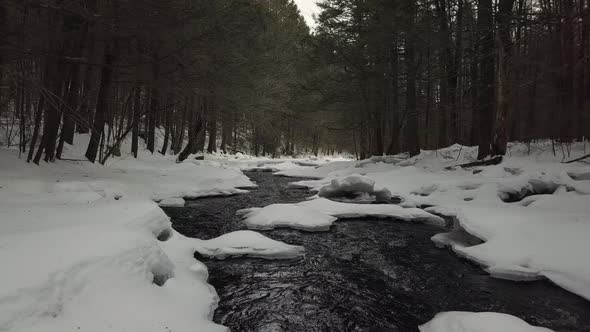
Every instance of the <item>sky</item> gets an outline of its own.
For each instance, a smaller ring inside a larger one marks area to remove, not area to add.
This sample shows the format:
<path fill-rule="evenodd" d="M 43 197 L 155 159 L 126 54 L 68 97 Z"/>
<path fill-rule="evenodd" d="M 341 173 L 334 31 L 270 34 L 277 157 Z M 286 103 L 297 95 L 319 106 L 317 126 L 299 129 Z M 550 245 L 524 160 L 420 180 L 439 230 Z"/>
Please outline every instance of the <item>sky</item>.
<path fill-rule="evenodd" d="M 304 17 L 308 25 L 312 28 L 316 26 L 315 22 L 313 19 L 313 14 L 318 14 L 319 12 L 319 8 L 316 4 L 316 0 L 294 0 L 294 1 L 297 5 L 299 8 L 301 13 Z"/>

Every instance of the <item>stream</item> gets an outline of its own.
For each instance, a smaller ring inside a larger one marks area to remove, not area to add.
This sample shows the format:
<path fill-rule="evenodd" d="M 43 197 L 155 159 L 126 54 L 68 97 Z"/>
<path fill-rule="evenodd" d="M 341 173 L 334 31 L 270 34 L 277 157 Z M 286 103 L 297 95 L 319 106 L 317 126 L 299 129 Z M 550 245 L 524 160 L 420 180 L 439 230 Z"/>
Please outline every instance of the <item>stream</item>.
<path fill-rule="evenodd" d="M 214 286 L 220 298 L 219 305 L 214 314 L 214 321 L 229 327 L 233 331 L 417 331 L 417 326 L 428 321 L 437 313 L 443 311 L 492 311 L 512 314 L 532 324 L 547 327 L 557 331 L 590 331 L 590 302 L 564 290 L 547 281 L 515 282 L 491 278 L 481 267 L 458 257 L 450 250 L 436 248 L 430 237 L 445 230 L 437 226 L 394 220 L 365 218 L 339 221 L 327 232 L 308 232 L 284 228 L 260 232 L 271 238 L 306 248 L 305 258 L 294 260 L 270 260 L 243 258 L 204 261 L 209 270 L 209 283 Z M 204 198 L 187 202 L 184 208 L 166 208 L 175 229 L 186 236 L 207 239 L 246 228 L 235 213 L 239 209 L 264 206 L 275 203 L 301 202 L 311 194 L 306 190 L 287 188 L 288 183 L 299 179 L 279 177 L 265 172 L 247 172 L 247 176 L 259 186 L 248 194 L 226 197 Z"/>

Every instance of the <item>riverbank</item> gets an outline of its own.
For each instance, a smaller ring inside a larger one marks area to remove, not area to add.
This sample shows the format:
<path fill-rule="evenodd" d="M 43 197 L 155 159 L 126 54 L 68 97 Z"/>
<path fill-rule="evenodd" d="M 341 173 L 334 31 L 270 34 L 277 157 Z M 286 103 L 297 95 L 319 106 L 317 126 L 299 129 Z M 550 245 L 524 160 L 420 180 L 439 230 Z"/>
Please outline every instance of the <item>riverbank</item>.
<path fill-rule="evenodd" d="M 338 221 L 326 232 L 308 232 L 284 227 L 261 232 L 266 236 L 287 243 L 305 247 L 305 258 L 297 260 L 264 260 L 244 258 L 204 261 L 210 273 L 209 281 L 217 291 L 221 301 L 214 315 L 214 322 L 230 327 L 234 331 L 341 331 L 354 330 L 417 331 L 418 327 L 432 319 L 439 312 L 460 310 L 473 312 L 494 311 L 510 314 L 531 324 L 548 327 L 558 331 L 590 331 L 590 303 L 546 281 L 540 281 L 524 284 L 492 278 L 477 266 L 456 256 L 447 250 L 436 248 L 430 239 L 435 234 L 446 231 L 442 226 L 393 219 L 353 218 Z M 246 172 L 250 179 L 259 186 L 248 194 L 224 198 L 205 198 L 188 202 L 184 208 L 165 208 L 172 221 L 173 227 L 186 236 L 207 239 L 229 232 L 244 229 L 245 225 L 235 212 L 246 207 L 301 202 L 311 195 L 306 189 L 289 188 L 289 183 L 298 179 L 273 176 L 269 173 Z"/>

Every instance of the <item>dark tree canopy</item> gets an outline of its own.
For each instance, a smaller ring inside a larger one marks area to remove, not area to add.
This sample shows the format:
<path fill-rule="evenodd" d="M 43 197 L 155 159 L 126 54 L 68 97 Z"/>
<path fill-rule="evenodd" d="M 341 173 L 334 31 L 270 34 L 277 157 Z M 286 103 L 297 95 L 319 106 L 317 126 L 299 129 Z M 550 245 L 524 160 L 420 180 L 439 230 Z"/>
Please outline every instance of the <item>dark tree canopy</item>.
<path fill-rule="evenodd" d="M 551 139 L 565 144 L 588 137 L 590 101 L 590 0 L 321 0 L 317 29 L 311 33 L 292 0 L 149 0 L 67 1 L 9 0 L 0 2 L 0 122 L 3 144 L 18 144 L 28 160 L 37 163 L 61 158 L 64 144 L 74 144 L 75 133 L 89 133 L 86 156 L 91 162 L 103 162 L 114 154 L 133 152 L 136 157 L 141 140 L 152 153 L 176 153 L 180 160 L 200 151 L 242 152 L 271 156 L 350 151 L 360 158 L 408 151 L 412 154 L 453 144 L 479 145 L 480 158 L 504 153 L 509 140 Z M 132 140 L 132 151 L 120 151 L 121 141 Z"/>

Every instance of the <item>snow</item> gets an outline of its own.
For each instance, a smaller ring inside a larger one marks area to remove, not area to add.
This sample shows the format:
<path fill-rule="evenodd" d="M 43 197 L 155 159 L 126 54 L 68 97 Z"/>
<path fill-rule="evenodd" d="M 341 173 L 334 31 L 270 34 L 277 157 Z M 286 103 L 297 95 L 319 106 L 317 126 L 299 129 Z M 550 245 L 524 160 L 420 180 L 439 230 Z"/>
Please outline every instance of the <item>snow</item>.
<path fill-rule="evenodd" d="M 409 221 L 424 221 L 439 224 L 445 223 L 443 219 L 419 209 L 413 208 L 405 208 L 390 204 L 358 204 L 337 202 L 321 198 L 294 204 L 272 204 L 262 208 L 251 208 L 238 211 L 244 218 L 244 222 L 249 228 L 260 229 L 271 229 L 277 227 L 288 227 L 310 231 L 326 231 L 338 219 L 344 219 L 370 217 L 381 218 L 390 218 Z"/>
<path fill-rule="evenodd" d="M 297 169 L 303 169 L 313 167 L 311 166 L 302 166 L 291 161 L 277 162 L 272 162 L 269 161 L 261 163 L 254 167 L 246 167 L 242 170 L 249 171 L 274 172 L 286 170 Z"/>
<path fill-rule="evenodd" d="M 352 195 L 354 196 L 358 196 L 363 193 L 375 197 L 376 202 L 387 202 L 391 198 L 391 194 L 388 189 L 384 188 L 379 189 L 375 189 L 375 181 L 368 177 L 357 174 L 353 174 L 342 178 L 333 179 L 330 184 L 323 186 L 319 189 L 318 195 L 321 197 L 344 197 Z"/>
<path fill-rule="evenodd" d="M 590 249 L 590 168 L 584 163 L 562 164 L 563 156 L 553 156 L 547 141 L 528 148 L 525 144 L 511 143 L 509 156 L 499 165 L 464 170 L 456 165 L 475 160 L 477 149 L 456 145 L 436 151 L 425 151 L 411 158 L 405 155 L 375 157 L 362 161 L 353 161 L 342 158 L 287 158 L 275 161 L 242 155 L 208 154 L 205 161 L 190 159 L 176 164 L 174 156 L 147 153 L 142 149 L 138 160 L 128 155 L 110 159 L 105 167 L 81 161 L 64 161 L 36 166 L 18 159 L 18 151 L 0 148 L 0 262 L 3 268 L 0 281 L 0 331 L 32 331 L 55 332 L 79 330 L 90 331 L 224 331 L 228 329 L 211 322 L 211 316 L 218 300 L 214 289 L 207 282 L 207 268 L 192 256 L 196 250 L 204 257 L 220 259 L 236 256 L 246 256 L 273 259 L 301 257 L 304 248 L 275 241 L 253 231 L 239 231 L 208 240 L 186 238 L 172 229 L 169 219 L 159 206 L 183 207 L 185 198 L 248 193 L 243 188 L 256 187 L 241 171 L 248 169 L 269 170 L 280 176 L 313 178 L 291 184 L 316 191 L 320 197 L 294 204 L 277 204 L 240 211 L 247 226 L 254 229 L 289 227 L 312 231 L 326 231 L 337 219 L 373 217 L 444 224 L 443 215 L 453 219 L 453 230 L 432 236 L 433 245 L 450 247 L 456 254 L 478 263 L 493 277 L 519 281 L 547 278 L 563 288 L 590 300 L 590 262 L 586 257 Z M 438 315 L 434 320 L 420 327 L 423 331 L 546 331 L 504 314 L 451 312 Z M 324 198 L 351 195 L 396 196 L 402 200 L 401 205 L 338 203 Z M 81 159 L 88 135 L 76 135 L 77 146 L 65 146 L 65 158 Z M 581 144 L 573 144 L 571 159 L 582 153 Z"/>
<path fill-rule="evenodd" d="M 507 314 L 488 312 L 480 312 L 476 313 L 470 312 L 446 312 L 437 314 L 431 321 L 419 327 L 420 332 L 496 332 L 500 331 L 513 332 L 550 332 L 551 330 L 542 327 L 532 326 L 518 318 Z"/>
<path fill-rule="evenodd" d="M 260 258 L 273 259 L 295 258 L 304 255 L 304 248 L 300 246 L 289 245 L 279 241 L 273 240 L 259 233 L 245 230 L 243 231 L 237 231 L 226 234 L 213 239 L 205 240 L 201 240 L 195 239 L 194 245 L 197 252 L 206 257 L 218 259 L 223 259 L 229 257 L 244 256 Z"/>
<path fill-rule="evenodd" d="M 412 158 L 402 155 L 371 158 L 367 160 L 334 162 L 311 169 L 294 169 L 277 172 L 284 176 L 303 176 L 315 179 L 294 182 L 290 186 L 308 188 L 322 194 L 334 192 L 343 194 L 347 177 L 362 178 L 362 185 L 369 187 L 374 180 L 374 188 L 388 189 L 392 196 L 401 198 L 403 207 L 425 207 L 427 212 L 455 218 L 454 231 L 437 234 L 432 239 L 437 246 L 448 246 L 459 255 L 477 262 L 493 277 L 521 281 L 546 278 L 558 285 L 590 300 L 590 262 L 585 256 L 590 250 L 590 174 L 590 168 L 584 163 L 563 164 L 564 155 L 553 155 L 550 142 L 537 142 L 529 146 L 519 143 L 510 143 L 508 155 L 500 165 L 464 169 L 456 165 L 475 161 L 478 148 L 456 145 L 436 151 L 424 151 Z M 571 146 L 571 159 L 584 154 L 583 143 L 576 143 Z M 362 207 L 354 207 L 362 215 Z M 327 211 L 318 211 L 339 217 Z"/>
<path fill-rule="evenodd" d="M 288 227 L 311 231 L 323 231 L 328 230 L 333 222 L 338 219 L 327 214 L 303 207 L 292 204 L 273 204 L 262 208 L 251 208 L 238 211 L 244 218 L 244 222 L 250 229 L 272 229 L 278 227 Z"/>
<path fill-rule="evenodd" d="M 159 204 L 160 207 L 184 207 L 185 203 L 185 200 L 181 197 L 173 197 L 171 198 L 167 198 L 160 201 Z"/>
<path fill-rule="evenodd" d="M 254 186 L 237 168 L 221 165 L 202 164 L 190 159 L 178 165 L 172 156 L 151 155 L 142 150 L 138 159 L 127 156 L 112 159 L 104 166 L 81 161 L 63 161 L 37 166 L 18 159 L 18 151 L 0 148 L 0 261 L 2 265 L 0 288 L 0 331 L 56 332 L 77 330 L 102 332 L 107 330 L 126 331 L 227 331 L 225 327 L 212 323 L 211 316 L 217 302 L 215 290 L 207 283 L 207 271 L 204 265 L 194 259 L 195 239 L 188 239 L 172 230 L 169 219 L 155 201 L 163 205 L 180 205 L 182 198 L 244 192 L 235 188 Z M 66 146 L 66 157 L 74 159 L 82 159 L 79 147 Z M 281 247 L 277 244 L 268 249 L 262 243 L 254 248 L 279 255 Z M 77 142 L 88 138 L 84 135 L 77 135 Z"/>

